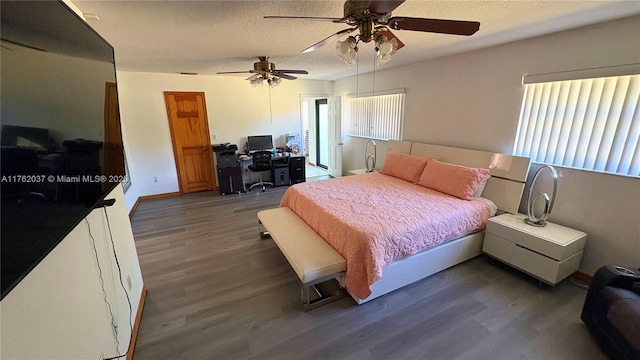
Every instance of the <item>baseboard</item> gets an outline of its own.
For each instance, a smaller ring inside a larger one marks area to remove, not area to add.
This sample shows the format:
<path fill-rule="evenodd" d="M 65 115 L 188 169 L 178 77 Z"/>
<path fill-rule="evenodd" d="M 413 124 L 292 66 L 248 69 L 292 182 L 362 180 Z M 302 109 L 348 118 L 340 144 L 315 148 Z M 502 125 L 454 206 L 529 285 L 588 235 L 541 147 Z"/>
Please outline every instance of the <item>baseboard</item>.
<path fill-rule="evenodd" d="M 130 220 L 132 219 L 135 212 L 141 200 L 140 197 L 138 197 L 132 208 L 129 213 L 129 216 Z"/>
<path fill-rule="evenodd" d="M 573 278 L 579 282 L 584 284 L 588 286 L 590 285 L 593 277 L 590 275 L 583 273 L 579 271 L 576 271 L 571 275 L 572 277 Z"/>
<path fill-rule="evenodd" d="M 138 332 L 145 301 L 147 293 L 147 287 L 143 283 L 143 288 L 141 294 L 138 307 L 133 329 L 130 347 L 127 352 L 126 360 L 132 360 L 134 352 L 137 339 Z"/>
<path fill-rule="evenodd" d="M 143 196 L 139 197 L 139 200 L 148 200 L 162 198 L 177 196 L 181 195 L 181 193 L 179 192 L 173 192 L 169 193 L 165 193 L 150 195 Z"/>
<path fill-rule="evenodd" d="M 166 193 L 150 195 L 142 196 L 138 197 L 134 205 L 129 213 L 129 217 L 131 220 L 140 202 L 144 200 L 147 200 L 163 198 L 177 196 L 181 195 L 181 193 L 179 192 L 173 192 L 169 193 Z"/>

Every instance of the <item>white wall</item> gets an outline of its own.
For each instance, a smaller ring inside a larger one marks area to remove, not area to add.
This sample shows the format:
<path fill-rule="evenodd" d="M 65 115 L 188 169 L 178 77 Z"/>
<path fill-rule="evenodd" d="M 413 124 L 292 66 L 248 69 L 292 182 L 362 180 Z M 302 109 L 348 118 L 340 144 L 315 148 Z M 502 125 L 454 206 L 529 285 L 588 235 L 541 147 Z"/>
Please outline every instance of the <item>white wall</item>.
<path fill-rule="evenodd" d="M 115 336 L 111 326 L 111 320 L 104 300 L 91 238 L 86 224 L 84 220 L 37 265 L 2 301 L 0 309 L 1 339 L 0 359 L 96 359 L 116 356 Z M 130 335 L 129 322 L 135 320 L 143 285 L 143 281 L 121 186 L 117 186 L 106 198 L 116 198 L 115 204 L 107 210 L 117 256 L 122 270 L 123 282 L 132 302 L 132 315 L 129 319 L 129 308 L 126 297 L 120 284 L 103 209 L 95 209 L 86 217 L 95 240 L 107 298 L 110 303 L 118 329 L 121 354 L 127 351 Z M 127 277 L 131 278 L 131 287 L 128 286 Z"/>
<path fill-rule="evenodd" d="M 375 91 L 399 88 L 406 88 L 404 140 L 416 141 L 483 150 L 511 153 L 518 121 L 523 89 L 520 78 L 526 74 L 536 74 L 640 62 L 639 37 L 640 15 L 628 18 L 439 59 L 401 68 L 378 71 L 375 75 Z M 556 205 L 549 220 L 585 231 L 589 236 L 580 271 L 591 274 L 604 264 L 617 264 L 640 267 L 640 180 L 562 168 L 563 175 Z M 364 167 L 364 150 L 367 139 L 345 137 L 343 171 Z M 334 82 L 334 96 L 355 93 L 356 79 L 352 77 Z M 359 78 L 359 92 L 371 91 L 372 75 L 368 74 Z M 378 167 L 381 163 L 386 145 L 378 141 Z M 396 56 L 401 56 L 401 49 Z"/>
<path fill-rule="evenodd" d="M 254 88 L 241 77 L 215 76 L 198 76 L 118 71 L 117 75 L 123 135 L 132 182 L 132 187 L 126 192 L 127 206 L 130 210 L 139 196 L 168 193 L 179 191 L 170 133 L 163 92 L 168 91 L 192 91 L 205 93 L 210 133 L 215 139 L 211 140 L 212 144 L 228 142 L 236 144 L 242 149 L 248 135 L 272 134 L 275 146 L 285 146 L 285 133 L 301 133 L 300 99 L 303 94 L 332 94 L 332 83 L 327 81 L 311 81 L 307 80 L 283 81 L 278 87 L 271 89 L 272 108 L 269 104 L 269 86 Z"/>

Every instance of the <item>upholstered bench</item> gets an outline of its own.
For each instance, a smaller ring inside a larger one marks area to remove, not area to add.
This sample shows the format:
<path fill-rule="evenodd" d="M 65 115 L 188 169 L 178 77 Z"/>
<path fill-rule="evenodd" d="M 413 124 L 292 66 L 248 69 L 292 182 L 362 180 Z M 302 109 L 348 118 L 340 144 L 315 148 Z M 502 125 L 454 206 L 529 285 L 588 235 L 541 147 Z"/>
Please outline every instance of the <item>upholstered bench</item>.
<path fill-rule="evenodd" d="M 260 232 L 262 238 L 271 237 L 284 255 L 296 273 L 302 283 L 302 294 L 303 310 L 306 311 L 345 296 L 344 290 L 339 287 L 333 291 L 328 291 L 318 285 L 334 278 L 341 284 L 346 268 L 346 260 L 339 254 L 289 208 L 282 207 L 258 212 L 258 218 L 265 231 Z M 315 295 L 311 294 L 311 289 L 315 290 Z"/>

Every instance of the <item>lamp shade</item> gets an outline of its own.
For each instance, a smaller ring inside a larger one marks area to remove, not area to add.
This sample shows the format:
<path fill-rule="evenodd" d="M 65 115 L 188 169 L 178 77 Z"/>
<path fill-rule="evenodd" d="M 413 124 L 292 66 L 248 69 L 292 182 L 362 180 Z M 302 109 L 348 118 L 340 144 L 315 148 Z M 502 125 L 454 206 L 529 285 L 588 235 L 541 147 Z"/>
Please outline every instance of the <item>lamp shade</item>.
<path fill-rule="evenodd" d="M 255 87 L 259 87 L 263 85 L 263 78 L 261 77 L 256 77 L 250 80 L 250 84 Z"/>
<path fill-rule="evenodd" d="M 389 61 L 394 55 L 398 48 L 398 44 L 397 40 L 393 37 L 390 41 L 385 35 L 381 35 L 376 38 L 376 45 L 375 49 L 376 53 L 376 64 L 379 65 L 383 64 Z"/>
<path fill-rule="evenodd" d="M 281 78 L 277 77 L 274 77 L 267 79 L 269 86 L 274 87 L 278 86 L 281 82 Z"/>
<path fill-rule="evenodd" d="M 341 59 L 347 64 L 354 64 L 356 59 L 357 51 L 357 42 L 354 36 L 350 36 L 343 41 L 338 41 L 336 45 L 336 51 Z"/>

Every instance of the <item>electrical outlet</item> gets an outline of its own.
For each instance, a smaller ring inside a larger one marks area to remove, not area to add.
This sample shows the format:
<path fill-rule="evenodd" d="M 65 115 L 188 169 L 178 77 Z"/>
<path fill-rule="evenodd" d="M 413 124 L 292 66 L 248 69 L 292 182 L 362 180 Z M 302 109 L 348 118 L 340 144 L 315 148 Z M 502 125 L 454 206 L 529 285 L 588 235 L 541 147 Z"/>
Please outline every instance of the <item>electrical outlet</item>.
<path fill-rule="evenodd" d="M 131 290 L 132 288 L 132 282 L 131 277 L 129 274 L 127 277 L 127 281 L 128 289 Z"/>
<path fill-rule="evenodd" d="M 158 181 L 157 177 L 153 177 L 153 182 L 155 183 L 159 182 Z"/>
<path fill-rule="evenodd" d="M 217 134 L 212 134 L 212 140 L 217 140 Z"/>

